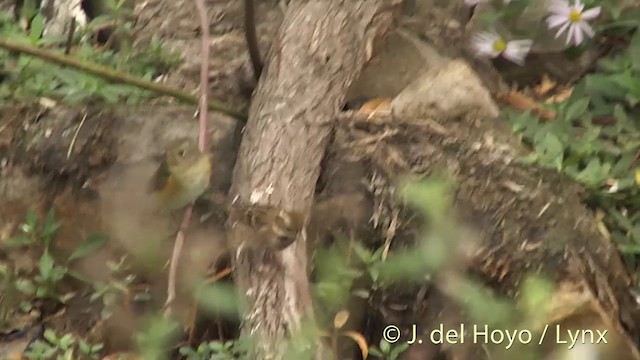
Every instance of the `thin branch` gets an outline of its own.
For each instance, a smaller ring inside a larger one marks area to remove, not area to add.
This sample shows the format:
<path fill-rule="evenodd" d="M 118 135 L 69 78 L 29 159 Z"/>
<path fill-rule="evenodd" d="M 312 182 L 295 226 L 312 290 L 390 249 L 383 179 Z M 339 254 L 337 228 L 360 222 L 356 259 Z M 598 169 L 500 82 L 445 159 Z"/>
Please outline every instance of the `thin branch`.
<path fill-rule="evenodd" d="M 253 66 L 255 79 L 258 81 L 263 69 L 263 62 L 262 64 L 257 34 L 255 14 L 254 0 L 244 0 L 244 7 L 245 12 L 244 17 L 244 31 L 251 61 Z"/>
<path fill-rule="evenodd" d="M 167 298 L 165 304 L 165 316 L 170 316 L 172 311 L 172 305 L 176 296 L 176 278 L 178 262 L 185 239 L 185 235 L 191 218 L 193 206 L 192 204 L 187 207 L 181 224 L 177 234 L 171 259 L 169 273 L 167 291 Z"/>
<path fill-rule="evenodd" d="M 203 0 L 195 0 L 200 20 L 200 24 L 202 33 L 201 38 L 201 64 L 200 85 L 199 108 L 199 147 L 201 152 L 208 153 L 207 118 L 208 120 L 208 74 L 209 52 L 209 26 L 206 8 Z M 186 211 L 175 241 L 168 278 L 167 299 L 165 305 L 165 316 L 171 315 L 171 306 L 175 298 L 176 290 L 176 283 L 178 264 L 185 238 L 186 230 L 191 218 L 193 208 L 193 204 L 190 204 Z"/>
<path fill-rule="evenodd" d="M 195 0 L 200 20 L 201 33 L 201 62 L 200 85 L 200 102 L 199 106 L 200 116 L 200 122 L 199 145 L 201 152 L 208 152 L 207 146 L 208 144 L 206 133 L 207 133 L 208 85 L 209 43 L 209 25 L 207 11 L 203 0 Z"/>
<path fill-rule="evenodd" d="M 77 137 L 87 117 L 86 111 L 78 127 L 75 132 L 67 152 L 67 159 L 69 159 L 73 150 L 73 148 L 77 139 Z"/>
<path fill-rule="evenodd" d="M 72 67 L 113 82 L 122 83 L 134 86 L 160 94 L 170 96 L 187 103 L 196 104 L 200 103 L 199 98 L 192 95 L 182 90 L 146 80 L 127 74 L 93 63 L 79 60 L 72 57 L 35 47 L 28 44 L 17 42 L 0 36 L 0 47 L 12 51 L 24 53 L 64 66 Z M 209 109 L 227 114 L 241 121 L 246 121 L 246 111 L 236 109 L 225 103 L 215 99 L 209 99 L 208 104 Z"/>

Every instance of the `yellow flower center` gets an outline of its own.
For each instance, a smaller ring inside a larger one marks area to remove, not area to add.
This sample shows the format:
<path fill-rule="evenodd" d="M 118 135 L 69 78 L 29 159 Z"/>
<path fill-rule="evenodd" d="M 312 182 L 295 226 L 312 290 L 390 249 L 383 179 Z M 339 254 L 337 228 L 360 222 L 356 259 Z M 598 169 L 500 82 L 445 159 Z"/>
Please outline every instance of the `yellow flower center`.
<path fill-rule="evenodd" d="M 500 39 L 498 40 L 496 40 L 493 44 L 493 50 L 497 53 L 502 53 L 506 48 L 506 43 L 504 40 Z"/>
<path fill-rule="evenodd" d="M 581 18 L 581 13 L 580 11 L 572 10 L 569 14 L 569 21 L 573 23 L 575 23 L 580 22 Z"/>

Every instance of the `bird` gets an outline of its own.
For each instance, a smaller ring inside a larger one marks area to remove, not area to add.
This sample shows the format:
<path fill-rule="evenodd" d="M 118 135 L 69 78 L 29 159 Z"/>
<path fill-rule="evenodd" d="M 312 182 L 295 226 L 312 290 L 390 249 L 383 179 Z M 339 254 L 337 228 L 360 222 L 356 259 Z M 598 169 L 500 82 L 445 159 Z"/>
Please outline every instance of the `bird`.
<path fill-rule="evenodd" d="M 148 192 L 152 194 L 161 208 L 170 211 L 180 209 L 193 202 L 203 194 L 209 186 L 212 169 L 211 162 L 209 155 L 201 152 L 194 141 L 184 138 L 171 141 L 166 149 L 163 159 L 149 181 L 147 188 Z"/>
<path fill-rule="evenodd" d="M 236 205 L 231 207 L 229 217 L 232 229 L 229 247 L 234 248 L 266 248 L 278 251 L 283 250 L 293 243 L 304 228 L 304 217 L 300 212 L 289 210 L 274 206 L 253 204 L 249 205 Z"/>

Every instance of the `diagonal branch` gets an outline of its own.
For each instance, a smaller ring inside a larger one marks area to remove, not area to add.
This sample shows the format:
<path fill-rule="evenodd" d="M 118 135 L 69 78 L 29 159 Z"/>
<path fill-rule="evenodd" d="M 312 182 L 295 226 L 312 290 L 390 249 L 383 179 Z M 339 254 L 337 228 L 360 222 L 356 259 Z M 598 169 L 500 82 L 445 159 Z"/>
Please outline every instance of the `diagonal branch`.
<path fill-rule="evenodd" d="M 93 63 L 77 59 L 73 57 L 47 50 L 35 47 L 28 44 L 19 42 L 2 37 L 0 37 L 0 47 L 12 51 L 28 54 L 62 66 L 71 67 L 113 82 L 131 85 L 163 95 L 169 96 L 185 102 L 194 104 L 199 103 L 198 98 L 182 90 L 139 78 L 135 76 L 120 72 L 110 68 Z M 220 100 L 210 99 L 209 104 L 207 108 L 227 114 L 242 121 L 247 117 L 243 110 L 236 109 Z"/>

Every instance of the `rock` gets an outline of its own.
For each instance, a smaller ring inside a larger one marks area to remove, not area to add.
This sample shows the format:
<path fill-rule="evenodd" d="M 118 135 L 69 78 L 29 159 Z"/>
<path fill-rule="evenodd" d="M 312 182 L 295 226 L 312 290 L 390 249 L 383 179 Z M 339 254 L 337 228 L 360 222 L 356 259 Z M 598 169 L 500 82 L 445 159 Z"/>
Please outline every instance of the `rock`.
<path fill-rule="evenodd" d="M 392 101 L 391 109 L 394 116 L 401 118 L 427 118 L 448 119 L 453 118 L 472 112 L 484 117 L 498 117 L 499 109 L 492 99 L 489 92 L 484 86 L 471 67 L 461 60 L 453 60 L 440 67 L 429 70 L 413 82 Z"/>

